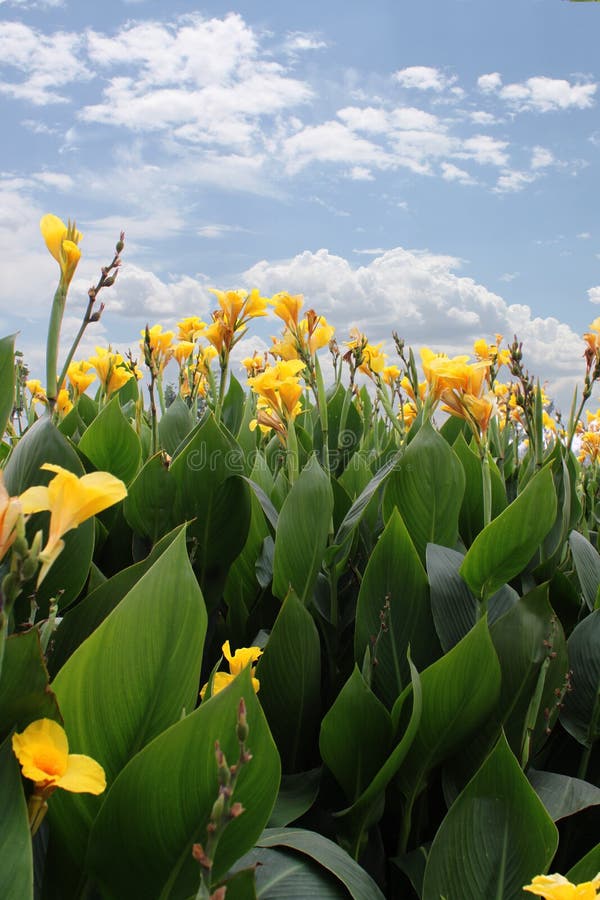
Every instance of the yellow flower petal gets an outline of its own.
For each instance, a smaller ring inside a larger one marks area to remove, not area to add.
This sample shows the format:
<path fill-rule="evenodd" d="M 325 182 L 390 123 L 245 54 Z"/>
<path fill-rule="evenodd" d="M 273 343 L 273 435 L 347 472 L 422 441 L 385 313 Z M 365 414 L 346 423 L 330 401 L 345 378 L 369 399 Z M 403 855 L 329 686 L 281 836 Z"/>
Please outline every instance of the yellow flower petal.
<path fill-rule="evenodd" d="M 72 792 L 79 793 L 83 792 L 98 795 L 106 789 L 106 779 L 104 770 L 100 764 L 90 757 L 79 754 L 69 754 L 66 772 L 56 781 L 56 786 Z"/>
<path fill-rule="evenodd" d="M 23 775 L 37 783 L 48 782 L 54 783 L 56 779 L 62 776 L 67 769 L 68 761 L 68 742 L 65 732 L 59 724 L 46 718 L 32 722 L 22 733 L 15 733 L 12 737 L 12 747 L 22 768 Z"/>

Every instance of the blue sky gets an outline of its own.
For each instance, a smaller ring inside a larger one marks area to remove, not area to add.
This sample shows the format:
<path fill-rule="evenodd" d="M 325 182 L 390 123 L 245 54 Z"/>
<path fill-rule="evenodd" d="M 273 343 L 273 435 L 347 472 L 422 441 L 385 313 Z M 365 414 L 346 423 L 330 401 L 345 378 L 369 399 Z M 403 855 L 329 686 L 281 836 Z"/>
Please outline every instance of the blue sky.
<path fill-rule="evenodd" d="M 559 0 L 433 0 L 425 5 L 398 0 L 205 3 L 108 0 L 101 5 L 54 0 L 0 0 L 0 104 L 3 140 L 0 146 L 0 327 L 3 334 L 16 329 L 33 369 L 41 362 L 47 312 L 56 272 L 39 238 L 38 221 L 44 211 L 75 218 L 84 234 L 82 259 L 65 323 L 65 341 L 76 330 L 88 287 L 123 227 L 128 238 L 123 270 L 84 349 L 110 340 L 122 350 L 134 342 L 145 322 L 171 324 L 184 315 L 208 315 L 213 304 L 207 287 L 259 287 L 265 294 L 285 289 L 298 293 L 336 325 L 340 339 L 356 324 L 374 340 L 386 340 L 394 329 L 413 344 L 467 353 L 475 337 L 518 334 L 525 344 L 531 369 L 547 379 L 564 406 L 581 364 L 581 334 L 600 311 L 600 229 L 597 192 L 600 145 L 599 5 Z M 240 349 L 241 354 L 268 345 L 269 326 L 260 326 Z"/>

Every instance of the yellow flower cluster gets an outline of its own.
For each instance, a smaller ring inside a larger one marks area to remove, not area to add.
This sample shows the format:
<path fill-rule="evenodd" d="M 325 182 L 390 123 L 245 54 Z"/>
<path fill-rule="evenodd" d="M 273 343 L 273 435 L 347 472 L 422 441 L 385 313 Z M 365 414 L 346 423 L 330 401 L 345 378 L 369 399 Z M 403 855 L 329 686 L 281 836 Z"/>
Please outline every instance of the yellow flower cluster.
<path fill-rule="evenodd" d="M 529 885 L 523 887 L 523 890 L 547 900 L 595 900 L 600 889 L 600 872 L 592 881 L 581 883 L 576 885 L 568 881 L 564 876 L 557 874 L 536 876 Z"/>
<path fill-rule="evenodd" d="M 267 368 L 259 374 L 248 379 L 248 383 L 254 393 L 258 395 L 257 408 L 257 417 L 251 424 L 252 429 L 259 425 L 264 430 L 274 429 L 284 443 L 289 421 L 293 421 L 301 410 L 300 398 L 304 389 L 298 376 L 304 368 L 304 361 L 297 359 L 281 361 Z"/>
<path fill-rule="evenodd" d="M 255 692 L 259 692 L 260 682 L 254 675 L 255 671 L 255 664 L 261 656 L 263 652 L 260 648 L 255 646 L 248 648 L 240 648 L 233 654 L 231 653 L 230 642 L 226 641 L 222 647 L 222 652 L 229 664 L 230 673 L 222 672 L 216 672 L 213 678 L 212 687 L 212 697 L 227 687 L 247 666 L 251 665 L 252 684 Z M 208 687 L 208 683 L 202 687 L 200 694 L 201 699 L 203 700 Z"/>
<path fill-rule="evenodd" d="M 275 314 L 284 322 L 285 327 L 281 338 L 272 338 L 271 355 L 284 361 L 302 360 L 306 365 L 310 365 L 317 351 L 329 344 L 333 337 L 335 331 L 334 327 L 329 325 L 325 317 L 319 315 L 312 309 L 308 310 L 306 316 L 299 320 L 300 312 L 304 303 L 302 295 L 290 295 L 284 291 L 273 296 L 269 302 L 273 305 Z"/>
<path fill-rule="evenodd" d="M 421 353 L 422 365 L 432 403 L 443 401 L 443 410 L 466 420 L 470 425 L 477 440 L 485 437 L 491 418 L 497 414 L 497 404 L 495 395 L 489 388 L 489 370 L 491 363 L 489 359 L 468 363 L 469 356 L 458 356 L 451 359 L 442 354 L 435 354 L 428 348 L 422 348 Z"/>

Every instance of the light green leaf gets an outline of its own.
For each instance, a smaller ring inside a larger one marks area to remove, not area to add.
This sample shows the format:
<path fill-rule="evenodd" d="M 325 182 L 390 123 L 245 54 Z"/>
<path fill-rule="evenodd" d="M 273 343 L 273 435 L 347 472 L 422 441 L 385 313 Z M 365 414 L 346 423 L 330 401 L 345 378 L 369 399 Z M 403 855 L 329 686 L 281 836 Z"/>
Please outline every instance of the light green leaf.
<path fill-rule="evenodd" d="M 124 416 L 119 402 L 119 398 L 115 396 L 91 423 L 83 434 L 78 445 L 79 449 L 90 461 L 98 471 L 107 471 L 129 484 L 139 469 L 141 457 L 141 445 L 138 437 L 128 420 Z"/>

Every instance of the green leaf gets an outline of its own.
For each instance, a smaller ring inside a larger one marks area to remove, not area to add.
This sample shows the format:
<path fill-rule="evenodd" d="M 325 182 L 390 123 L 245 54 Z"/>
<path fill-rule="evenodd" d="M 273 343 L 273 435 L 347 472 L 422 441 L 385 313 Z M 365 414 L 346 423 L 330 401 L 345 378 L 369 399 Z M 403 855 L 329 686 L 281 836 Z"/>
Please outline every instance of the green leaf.
<path fill-rule="evenodd" d="M 318 767 L 309 771 L 288 775 L 282 775 L 279 792 L 268 823 L 269 827 L 284 827 L 297 820 L 310 809 L 317 797 L 320 785 L 322 768 Z"/>
<path fill-rule="evenodd" d="M 139 469 L 141 457 L 141 446 L 138 436 L 122 412 L 118 397 L 115 396 L 102 410 L 82 435 L 78 445 L 79 449 L 92 463 L 97 471 L 107 471 L 129 484 Z"/>
<path fill-rule="evenodd" d="M 548 867 L 558 845 L 558 832 L 502 736 L 489 756 L 449 810 L 435 836 L 429 855 L 424 878 L 423 900 L 438 900 L 442 897 L 475 900 L 494 898 L 505 900 L 522 900 L 522 887 Z M 465 850 L 468 849 L 468 865 L 465 865 Z"/>
<path fill-rule="evenodd" d="M 421 674 L 423 709 L 417 733 L 398 776 L 400 787 L 406 796 L 416 796 L 420 791 L 428 772 L 455 752 L 482 725 L 496 705 L 500 690 L 500 667 L 490 636 L 485 617 L 451 650 Z M 392 719 L 397 723 L 402 703 L 397 704 L 392 712 Z"/>
<path fill-rule="evenodd" d="M 569 537 L 569 543 L 584 599 L 590 610 L 594 609 L 600 585 L 600 555 L 593 545 L 581 534 L 576 531 L 572 531 Z"/>
<path fill-rule="evenodd" d="M 33 867 L 32 848 L 27 809 L 19 766 L 12 749 L 11 739 L 7 738 L 0 747 L 0 820 L 2 824 L 0 831 L 0 896 L 5 900 L 33 900 Z"/>
<path fill-rule="evenodd" d="M 375 883 L 363 868 L 356 863 L 345 851 L 332 841 L 317 833 L 301 829 L 266 829 L 257 843 L 258 847 L 273 847 L 284 846 L 306 855 L 331 872 L 342 882 L 354 900 L 383 900 L 383 895 Z"/>
<path fill-rule="evenodd" d="M 282 600 L 292 587 L 302 603 L 306 604 L 310 601 L 317 575 L 320 569 L 327 543 L 333 509 L 333 498 L 329 479 L 313 455 L 285 499 L 279 517 L 275 543 L 273 593 Z"/>
<path fill-rule="evenodd" d="M 184 526 L 179 526 L 159 541 L 145 559 L 119 572 L 110 579 L 105 579 L 73 608 L 67 611 L 53 637 L 49 647 L 48 665 L 51 676 L 55 676 L 62 666 L 77 648 L 101 623 L 171 544 Z"/>
<path fill-rule="evenodd" d="M 188 896 L 199 885 L 198 865 L 191 856 L 192 843 L 206 841 L 206 828 L 218 790 L 215 744 L 217 739 L 230 765 L 237 761 L 239 750 L 236 728 L 240 699 L 245 698 L 249 730 L 248 745 L 253 759 L 244 767 L 235 790 L 234 800 L 242 804 L 244 812 L 228 824 L 220 839 L 214 861 L 213 875 L 216 882 L 223 877 L 233 864 L 254 845 L 268 819 L 277 794 L 280 774 L 278 755 L 264 716 L 250 683 L 250 672 L 248 666 L 229 686 L 159 736 L 136 755 L 117 778 L 93 826 L 88 849 L 88 865 L 98 882 L 114 896 L 172 899 Z"/>
<path fill-rule="evenodd" d="M 14 334 L 0 339 L 0 436 L 4 435 L 7 423 L 9 422 L 13 409 L 13 405 L 15 401 L 15 365 L 14 346 L 16 334 Z"/>
<path fill-rule="evenodd" d="M 432 613 L 437 634 L 444 651 L 448 651 L 471 629 L 478 619 L 479 604 L 458 572 L 464 558 L 463 554 L 449 548 L 428 544 L 426 554 L 427 572 L 430 584 Z M 518 600 L 518 595 L 509 585 L 504 585 L 488 600 L 488 621 L 490 625 L 511 608 Z"/>
<path fill-rule="evenodd" d="M 319 900 L 347 900 L 348 894 L 342 883 L 333 877 L 329 872 L 310 859 L 297 853 L 283 849 L 255 848 L 239 861 L 238 865 L 252 865 L 257 867 L 255 872 L 256 892 L 255 896 L 260 900 L 303 900 L 313 896 Z M 231 900 L 238 900 L 238 895 L 234 893 Z M 227 894 L 228 900 L 230 896 L 230 889 L 228 885 Z M 244 896 L 240 900 L 247 900 Z"/>
<path fill-rule="evenodd" d="M 249 611 L 254 606 L 261 589 L 256 576 L 256 564 L 262 550 L 264 540 L 270 533 L 260 503 L 255 495 L 251 495 L 251 522 L 246 542 L 242 551 L 229 570 L 224 589 L 224 598 L 228 608 L 227 622 L 229 635 L 234 646 L 245 646 L 252 637 L 246 637 L 246 627 Z"/>
<path fill-rule="evenodd" d="M 373 670 L 372 688 L 390 709 L 410 678 L 407 651 L 409 646 L 417 668 L 424 668 L 440 655 L 431 612 L 427 575 L 401 516 L 397 509 L 393 509 L 383 532 L 367 564 L 361 584 L 357 603 L 354 648 L 354 661 L 362 662 L 366 648 L 371 646 L 372 637 L 379 635 L 375 651 L 378 663 Z M 387 628 L 380 633 L 382 613 L 385 615 Z"/>
<path fill-rule="evenodd" d="M 483 487 L 481 458 L 468 445 L 461 431 L 452 446 L 462 465 L 465 473 L 465 491 L 461 507 L 459 519 L 459 530 L 463 541 L 468 548 L 483 528 Z M 507 506 L 506 493 L 502 479 L 494 462 L 490 458 L 490 475 L 492 494 L 492 519 L 498 516 Z"/>
<path fill-rule="evenodd" d="M 70 743 L 75 752 L 90 755 L 104 767 L 109 787 L 129 759 L 157 735 L 179 719 L 183 710 L 193 709 L 196 703 L 207 617 L 200 590 L 187 558 L 185 535 L 183 530 L 174 541 L 103 622 L 66 662 L 53 683 L 64 719 Z M 102 798 L 61 792 L 52 798 L 50 814 L 53 832 L 76 860 L 82 858 L 90 825 L 102 802 Z"/>
<path fill-rule="evenodd" d="M 502 585 L 521 573 L 554 523 L 556 512 L 556 495 L 550 468 L 546 467 L 534 476 L 520 495 L 478 535 L 466 554 L 460 573 L 476 596 L 482 598 L 488 598 Z"/>
<path fill-rule="evenodd" d="M 560 717 L 561 723 L 572 736 L 585 747 L 591 746 L 600 736 L 600 608 L 582 620 L 569 637 L 568 644 L 569 664 L 572 674 L 571 682 L 572 690 L 566 694 L 564 708 Z"/>
<path fill-rule="evenodd" d="M 567 879 L 574 884 L 590 881 L 595 878 L 600 869 L 600 843 L 598 843 L 580 860 L 570 870 L 566 875 Z"/>
<path fill-rule="evenodd" d="M 76 452 L 66 439 L 52 423 L 47 415 L 35 422 L 21 438 L 10 457 L 4 472 L 5 485 L 10 495 L 14 497 L 33 485 L 47 485 L 55 473 L 40 470 L 41 465 L 46 462 L 59 465 L 79 476 L 86 474 Z M 49 571 L 36 594 L 36 601 L 41 610 L 40 618 L 47 612 L 49 598 L 56 597 L 62 609 L 77 597 L 86 581 L 90 567 L 94 543 L 94 520 L 90 519 L 64 536 L 65 547 Z M 44 544 L 47 539 L 49 514 L 45 512 L 29 517 L 27 533 L 30 542 L 41 527 L 44 532 Z M 26 596 L 34 591 L 34 579 L 24 592 Z M 30 611 L 28 603 L 23 619 L 29 616 Z"/>
<path fill-rule="evenodd" d="M 159 439 L 160 445 L 171 457 L 195 425 L 194 419 L 190 409 L 182 398 L 178 396 L 168 407 L 158 423 Z"/>
<path fill-rule="evenodd" d="M 465 488 L 465 475 L 460 461 L 450 446 L 434 429 L 430 422 L 426 422 L 408 446 L 386 486 L 383 504 L 384 519 L 389 519 L 395 506 L 399 510 L 420 557 L 424 562 L 426 546 L 430 542 L 453 547 L 458 537 L 458 519 Z"/>
<path fill-rule="evenodd" d="M 230 373 L 229 385 L 224 399 L 222 411 L 222 420 L 224 425 L 233 435 L 237 434 L 242 422 L 244 411 L 246 396 L 244 390 L 234 375 Z"/>
<path fill-rule="evenodd" d="M 25 632 L 11 635 L 6 641 L 4 661 L 0 681 L 0 740 L 4 739 L 14 728 L 21 731 L 32 722 L 41 718 L 50 718 L 62 724 L 62 720 L 55 695 L 49 688 L 49 679 L 40 644 L 38 628 L 32 628 Z"/>
<path fill-rule="evenodd" d="M 339 562 L 347 551 L 347 544 L 369 508 L 370 503 L 379 487 L 383 484 L 393 471 L 397 468 L 401 456 L 398 452 L 388 462 L 379 469 L 375 476 L 370 478 L 344 518 L 334 538 L 334 547 L 342 549 L 336 553 L 335 562 Z M 362 456 L 355 456 L 341 479 L 341 484 L 351 493 L 348 483 L 349 472 L 356 467 L 358 473 L 356 484 L 360 485 L 368 470 L 362 470 L 363 460 Z"/>
<path fill-rule="evenodd" d="M 361 836 L 364 829 L 377 821 L 383 810 L 380 801 L 386 788 L 400 768 L 409 750 L 418 730 L 422 713 L 422 692 L 419 674 L 409 659 L 412 681 L 404 692 L 398 706 L 403 708 L 408 699 L 412 699 L 412 707 L 410 717 L 400 740 L 396 744 L 388 757 L 360 796 L 351 807 L 336 814 L 336 817 L 344 829 L 351 834 L 356 846 L 360 843 Z"/>
<path fill-rule="evenodd" d="M 124 516 L 129 525 L 137 534 L 149 538 L 153 543 L 176 525 L 173 510 L 175 487 L 162 453 L 157 453 L 146 462 L 130 486 L 123 507 Z"/>
<path fill-rule="evenodd" d="M 281 757 L 283 770 L 287 772 L 301 771 L 308 766 L 314 756 L 321 703 L 321 652 L 319 635 L 312 616 L 292 591 L 285 599 L 275 622 L 266 647 L 257 667 L 257 676 L 260 682 L 260 699 Z"/>
<path fill-rule="evenodd" d="M 555 822 L 572 815 L 591 806 L 600 806 L 600 788 L 583 780 L 558 773 L 529 769 L 527 773 L 527 778 L 541 800 L 548 813 Z"/>
<path fill-rule="evenodd" d="M 389 752 L 392 736 L 392 725 L 389 713 L 365 682 L 356 664 L 354 670 L 321 723 L 319 746 L 322 758 L 342 788 L 349 803 L 355 801 L 364 790 L 380 768 Z"/>
<path fill-rule="evenodd" d="M 552 728 L 558 716 L 560 691 L 564 688 L 568 668 L 564 632 L 548 600 L 548 584 L 536 587 L 520 599 L 516 605 L 490 626 L 490 632 L 501 666 L 502 682 L 499 706 L 497 712 L 497 723 L 503 725 L 507 740 L 517 757 L 521 758 L 527 728 L 531 733 L 532 747 L 525 757 L 530 757 L 538 751 L 547 738 L 546 728 Z"/>

